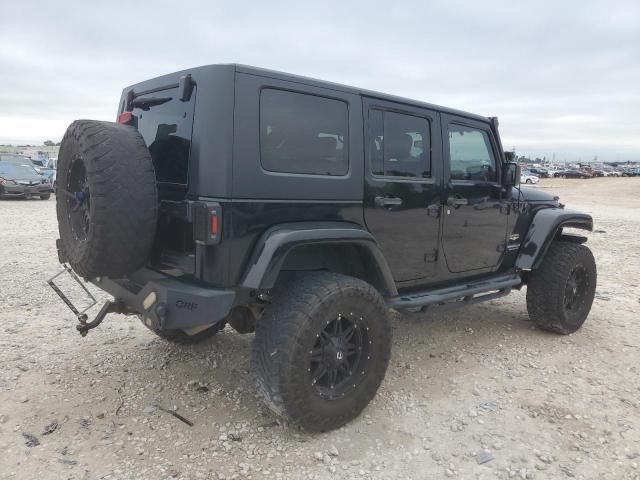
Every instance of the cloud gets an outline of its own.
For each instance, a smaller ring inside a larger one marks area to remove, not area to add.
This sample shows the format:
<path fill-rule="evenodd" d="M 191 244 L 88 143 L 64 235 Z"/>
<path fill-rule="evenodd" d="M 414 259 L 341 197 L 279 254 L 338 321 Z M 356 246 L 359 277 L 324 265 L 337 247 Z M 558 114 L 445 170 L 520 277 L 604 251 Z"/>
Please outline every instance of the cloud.
<path fill-rule="evenodd" d="M 519 153 L 550 157 L 554 151 L 573 159 L 588 158 L 640 160 L 640 121 L 635 113 L 640 110 L 640 6 L 636 1 L 603 2 L 547 1 L 528 2 L 412 1 L 381 4 L 374 2 L 225 2 L 194 1 L 181 3 L 160 1 L 118 2 L 39 2 L 29 0 L 0 5 L 0 143 L 60 139 L 67 125 L 76 117 L 113 120 L 123 86 L 176 70 L 209 63 L 244 63 L 354 85 L 500 118 L 504 146 L 515 145 Z"/>

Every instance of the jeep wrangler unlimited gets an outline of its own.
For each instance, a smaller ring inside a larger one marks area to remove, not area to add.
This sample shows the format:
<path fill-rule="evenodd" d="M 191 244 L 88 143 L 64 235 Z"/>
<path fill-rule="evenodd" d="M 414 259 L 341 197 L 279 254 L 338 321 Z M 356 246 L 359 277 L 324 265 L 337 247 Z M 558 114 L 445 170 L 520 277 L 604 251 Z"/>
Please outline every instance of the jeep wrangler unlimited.
<path fill-rule="evenodd" d="M 58 254 L 66 269 L 114 296 L 91 322 L 68 301 L 80 321 L 78 328 L 84 335 L 110 312 L 138 315 L 145 327 L 171 342 L 194 342 L 213 336 L 228 324 L 242 334 L 256 331 L 251 362 L 258 390 L 273 411 L 310 431 L 335 429 L 357 416 L 374 396 L 385 375 L 391 348 L 390 309 L 415 312 L 429 308 L 463 306 L 499 297 L 527 285 L 526 303 L 530 320 L 543 329 L 567 335 L 581 327 L 590 310 L 596 286 L 596 266 L 585 237 L 566 233 L 565 227 L 592 230 L 591 216 L 564 208 L 557 198 L 535 188 L 519 188 L 520 169 L 502 149 L 497 120 L 420 102 L 331 83 L 240 65 L 210 65 L 167 75 L 124 88 L 116 122 L 77 120 L 66 131 L 60 151 L 57 188 Z"/>

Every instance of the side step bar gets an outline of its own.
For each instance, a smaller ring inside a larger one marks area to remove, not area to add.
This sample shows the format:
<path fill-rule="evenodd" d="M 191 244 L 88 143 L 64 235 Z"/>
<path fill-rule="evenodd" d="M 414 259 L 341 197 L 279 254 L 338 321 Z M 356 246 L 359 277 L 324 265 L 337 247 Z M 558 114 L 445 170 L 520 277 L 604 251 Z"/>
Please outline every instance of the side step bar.
<path fill-rule="evenodd" d="M 497 298 L 509 294 L 512 288 L 522 283 L 522 277 L 517 274 L 510 274 L 491 278 L 445 288 L 396 296 L 386 299 L 387 306 L 400 311 L 408 311 L 415 312 L 424 310 L 429 307 L 454 307 L 463 306 Z"/>

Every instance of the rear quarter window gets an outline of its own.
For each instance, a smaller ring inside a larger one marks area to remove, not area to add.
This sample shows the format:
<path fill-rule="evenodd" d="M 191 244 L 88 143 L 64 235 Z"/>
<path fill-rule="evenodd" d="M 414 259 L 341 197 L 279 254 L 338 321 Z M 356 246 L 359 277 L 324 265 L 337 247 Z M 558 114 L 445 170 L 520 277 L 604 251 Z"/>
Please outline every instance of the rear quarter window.
<path fill-rule="evenodd" d="M 154 96 L 170 98 L 168 102 L 146 108 L 134 108 L 133 112 L 137 119 L 136 122 L 138 130 L 143 137 L 150 151 L 156 173 L 156 178 L 159 183 L 187 186 L 188 180 L 188 174 L 192 132 L 195 95 L 195 90 L 188 102 L 183 102 L 177 99 L 175 91 L 167 90 L 149 96 Z M 137 101 L 142 101 L 147 97 L 139 97 Z"/>
<path fill-rule="evenodd" d="M 349 169 L 348 147 L 348 107 L 346 102 L 330 98 L 276 89 L 266 88 L 260 92 L 260 160 L 263 169 L 269 171 L 296 174 L 343 176 L 347 174 Z"/>

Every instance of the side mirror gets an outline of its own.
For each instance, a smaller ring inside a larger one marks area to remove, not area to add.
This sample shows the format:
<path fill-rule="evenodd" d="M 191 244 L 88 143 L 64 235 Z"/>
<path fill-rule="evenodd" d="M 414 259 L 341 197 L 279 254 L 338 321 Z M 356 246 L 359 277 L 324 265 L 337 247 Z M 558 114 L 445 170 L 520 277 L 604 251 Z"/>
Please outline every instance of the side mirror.
<path fill-rule="evenodd" d="M 519 185 L 520 183 L 521 170 L 519 165 L 513 162 L 509 162 L 504 164 L 503 175 L 503 186 L 507 187 L 511 187 Z"/>

